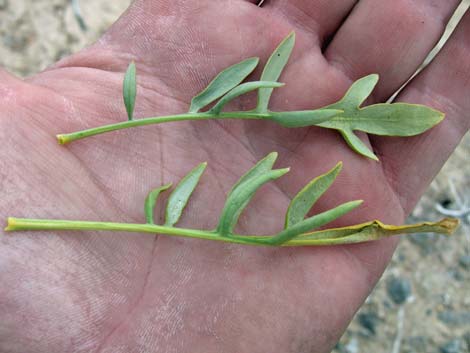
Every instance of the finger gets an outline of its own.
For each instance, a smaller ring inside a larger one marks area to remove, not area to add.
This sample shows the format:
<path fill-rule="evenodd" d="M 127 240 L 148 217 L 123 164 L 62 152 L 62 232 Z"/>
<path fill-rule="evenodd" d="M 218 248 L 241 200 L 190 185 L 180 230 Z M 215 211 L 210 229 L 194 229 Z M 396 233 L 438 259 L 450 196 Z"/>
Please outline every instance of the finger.
<path fill-rule="evenodd" d="M 0 67 L 0 107 L 4 114 L 0 114 L 0 119 L 4 119 L 8 120 L 13 116 L 18 116 L 14 110 L 15 108 L 15 104 L 20 104 L 24 103 L 25 99 L 28 95 L 30 87 L 26 82 L 19 78 L 15 76 L 6 70 Z"/>
<path fill-rule="evenodd" d="M 420 103 L 432 106 L 446 113 L 446 117 L 439 125 L 422 135 L 410 138 L 380 138 L 372 137 L 372 143 L 375 149 L 379 154 L 385 170 L 395 189 L 401 197 L 405 210 L 410 211 L 435 175 L 455 148 L 463 136 L 470 129 L 470 101 L 469 97 L 470 85 L 470 13 L 467 13 L 447 44 L 427 69 L 411 82 L 399 97 L 400 101 Z"/>
<path fill-rule="evenodd" d="M 319 36 L 320 42 L 324 42 L 331 34 L 335 32 L 345 18 L 357 2 L 357 0 L 270 0 L 263 2 L 263 8 L 267 9 L 271 9 L 276 12 L 280 13 L 291 23 L 297 28 L 313 33 Z"/>
<path fill-rule="evenodd" d="M 442 35 L 445 26 L 460 1 L 456 0 L 441 1 L 421 0 L 412 1 L 408 0 L 391 1 L 383 0 L 363 0 L 357 6 L 340 29 L 325 53 L 326 58 L 335 66 L 353 80 L 370 73 L 380 73 L 381 79 L 374 93 L 374 98 L 378 101 L 384 101 L 413 74 Z"/>

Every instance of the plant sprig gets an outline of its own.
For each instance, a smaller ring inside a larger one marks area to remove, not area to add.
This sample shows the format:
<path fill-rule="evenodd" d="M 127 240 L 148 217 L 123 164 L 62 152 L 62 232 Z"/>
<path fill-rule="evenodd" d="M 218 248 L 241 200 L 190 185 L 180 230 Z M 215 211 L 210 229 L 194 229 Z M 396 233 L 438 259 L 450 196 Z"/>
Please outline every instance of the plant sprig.
<path fill-rule="evenodd" d="M 179 220 L 206 167 L 206 163 L 202 163 L 188 173 L 176 186 L 171 193 L 166 206 L 164 225 L 155 224 L 154 210 L 160 194 L 170 189 L 171 184 L 164 185 L 149 192 L 144 204 L 146 223 L 142 224 L 105 222 L 27 219 L 10 217 L 5 231 L 36 230 L 76 230 L 119 231 L 153 233 L 220 241 L 250 245 L 269 246 L 306 246 L 344 244 L 369 241 L 405 233 L 430 232 L 451 234 L 458 225 L 458 220 L 447 218 L 435 223 L 425 223 L 401 226 L 386 225 L 378 221 L 374 221 L 346 227 L 313 231 L 335 220 L 358 207 L 363 202 L 359 200 L 347 202 L 318 214 L 308 217 L 308 213 L 316 202 L 331 186 L 342 168 L 341 162 L 326 173 L 312 180 L 293 198 L 286 212 L 284 229 L 276 234 L 261 236 L 236 234 L 234 230 L 241 214 L 245 209 L 256 192 L 266 183 L 279 178 L 290 170 L 288 169 L 272 169 L 278 154 L 273 151 L 242 176 L 227 195 L 227 199 L 220 216 L 216 230 L 200 230 L 176 227 L 175 225 Z"/>
<path fill-rule="evenodd" d="M 153 117 L 135 120 L 134 111 L 137 88 L 136 71 L 134 63 L 130 64 L 125 75 L 123 87 L 123 95 L 128 121 L 121 122 L 71 133 L 57 135 L 58 143 L 64 144 L 87 137 L 127 128 L 169 122 L 194 120 L 229 119 L 269 120 L 285 127 L 292 128 L 315 126 L 338 130 L 351 148 L 356 152 L 366 157 L 377 160 L 375 154 L 355 135 L 354 131 L 362 131 L 372 134 L 390 136 L 410 136 L 422 133 L 440 122 L 444 117 L 443 113 L 422 105 L 402 103 L 388 103 L 376 104 L 361 108 L 363 103 L 371 93 L 378 81 L 378 75 L 374 74 L 362 78 L 353 83 L 343 98 L 337 102 L 322 108 L 309 110 L 276 112 L 269 110 L 269 104 L 273 90 L 282 86 L 278 81 L 288 61 L 295 43 L 295 35 L 292 31 L 273 52 L 265 65 L 259 81 L 242 83 L 257 67 L 259 59 L 255 57 L 244 60 L 223 70 L 198 94 L 192 98 L 189 111 L 185 113 L 167 116 Z M 254 110 L 240 111 L 222 111 L 225 106 L 239 96 L 256 90 L 258 95 L 257 105 Z M 212 104 L 213 108 L 202 111 Z"/>

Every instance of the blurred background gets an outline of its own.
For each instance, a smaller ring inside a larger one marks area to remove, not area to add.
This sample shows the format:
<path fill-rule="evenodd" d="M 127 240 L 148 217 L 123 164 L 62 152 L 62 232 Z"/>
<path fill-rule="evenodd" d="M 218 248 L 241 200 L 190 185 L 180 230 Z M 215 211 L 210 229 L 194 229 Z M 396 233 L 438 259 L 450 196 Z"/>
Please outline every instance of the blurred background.
<path fill-rule="evenodd" d="M 449 239 L 441 236 L 422 234 L 403 238 L 390 265 L 374 291 L 360 310 L 333 352 L 338 353 L 386 352 L 395 353 L 462 353 L 470 351 L 470 136 L 468 134 L 436 178 L 410 217 L 410 222 L 439 219 L 445 215 L 455 215 L 460 217 L 462 225 L 455 236 Z M 40 71 L 61 58 L 81 49 L 94 41 L 119 17 L 129 4 L 131 0 L 0 0 L 0 64 L 17 75 L 24 77 Z M 441 46 L 470 4 L 470 0 L 464 0 L 451 21 L 442 41 L 436 47 L 434 54 Z"/>

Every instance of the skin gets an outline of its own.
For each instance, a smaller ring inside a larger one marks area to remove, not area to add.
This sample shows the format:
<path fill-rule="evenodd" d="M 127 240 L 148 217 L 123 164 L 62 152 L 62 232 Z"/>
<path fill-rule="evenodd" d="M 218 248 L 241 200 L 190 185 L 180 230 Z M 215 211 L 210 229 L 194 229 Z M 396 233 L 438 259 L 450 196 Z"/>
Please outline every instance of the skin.
<path fill-rule="evenodd" d="M 340 98 L 352 81 L 374 71 L 382 76 L 371 102 L 383 101 L 412 75 L 439 37 L 458 1 L 450 1 L 320 0 L 266 1 L 261 9 L 246 0 L 194 1 L 138 0 L 96 44 L 40 73 L 23 81 L 0 70 L 0 220 L 6 216 L 144 222 L 143 203 L 149 189 L 177 180 L 202 160 L 210 163 L 179 225 L 206 228 L 215 227 L 225 196 L 234 181 L 259 158 L 276 149 L 280 154 L 276 167 L 291 166 L 291 172 L 259 193 L 241 219 L 239 232 L 272 233 L 281 229 L 288 200 L 312 178 L 326 171 L 342 160 L 345 166 L 337 181 L 313 209 L 318 212 L 353 199 L 365 199 L 364 205 L 332 225 L 339 226 L 375 219 L 400 225 L 469 127 L 470 53 L 470 14 L 466 15 L 453 36 L 434 62 L 404 89 L 397 100 L 428 105 L 448 113 L 446 120 L 426 134 L 411 138 L 362 137 L 381 159 L 380 164 L 352 153 L 336 132 L 317 128 L 289 130 L 267 122 L 215 121 L 174 123 L 126 130 L 59 146 L 53 135 L 127 119 L 121 96 L 122 76 L 130 60 L 136 61 L 139 78 L 135 118 L 185 112 L 193 95 L 202 89 L 219 70 L 249 56 L 260 56 L 263 63 L 279 41 L 293 29 L 297 34 L 297 46 L 281 80 L 287 84 L 272 96 L 272 110 L 308 109 L 328 104 Z M 351 246 L 283 249 L 247 247 L 231 244 L 139 234 L 57 232 L 3 234 L 0 239 L 0 352 L 329 352 L 383 272 L 397 244 L 398 238 Z M 237 109 L 252 108 L 254 97 L 239 101 Z"/>

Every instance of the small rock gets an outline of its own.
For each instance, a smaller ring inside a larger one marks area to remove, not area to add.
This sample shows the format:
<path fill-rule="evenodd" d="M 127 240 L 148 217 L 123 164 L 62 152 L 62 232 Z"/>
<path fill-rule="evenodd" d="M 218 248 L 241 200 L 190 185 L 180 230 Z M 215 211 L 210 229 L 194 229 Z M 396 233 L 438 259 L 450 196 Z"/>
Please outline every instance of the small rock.
<path fill-rule="evenodd" d="M 387 290 L 388 294 L 395 304 L 403 304 L 411 294 L 411 284 L 409 280 L 402 278 L 395 277 L 391 277 L 387 282 Z"/>
<path fill-rule="evenodd" d="M 375 335 L 376 333 L 376 327 L 379 321 L 379 319 L 378 315 L 374 312 L 370 312 L 366 313 L 360 313 L 358 316 L 358 321 L 361 326 L 367 330 L 369 334 Z"/>
<path fill-rule="evenodd" d="M 407 353 L 425 353 L 429 352 L 429 347 L 430 343 L 428 338 L 424 336 L 413 336 L 404 340 L 404 347 L 403 351 Z"/>
<path fill-rule="evenodd" d="M 345 345 L 339 342 L 335 345 L 333 352 L 334 353 L 347 353 L 347 351 Z"/>
<path fill-rule="evenodd" d="M 468 332 L 466 332 L 463 336 L 463 338 L 467 346 L 467 350 L 470 351 L 470 331 Z"/>
<path fill-rule="evenodd" d="M 464 280 L 464 276 L 458 268 L 451 268 L 449 271 L 449 275 L 457 281 L 461 282 L 462 281 Z"/>
<path fill-rule="evenodd" d="M 454 339 L 450 341 L 449 341 L 440 347 L 440 352 L 443 353 L 464 353 L 466 349 L 464 346 L 465 344 L 462 340 L 458 339 Z"/>
<path fill-rule="evenodd" d="M 448 325 L 449 326 L 463 326 L 470 325 L 470 312 L 468 311 L 459 312 L 453 311 L 442 311 L 437 314 L 437 318 L 442 322 Z"/>
<path fill-rule="evenodd" d="M 470 352 L 470 332 L 468 332 L 464 334 L 463 337 L 464 340 L 467 345 L 467 352 Z"/>
<path fill-rule="evenodd" d="M 419 247 L 420 251 L 420 253 L 424 256 L 428 255 L 436 251 L 436 241 L 438 237 L 437 235 L 430 233 L 432 234 L 426 233 L 416 233 L 418 234 L 413 234 L 406 237 L 411 243 Z"/>
<path fill-rule="evenodd" d="M 352 337 L 348 344 L 345 346 L 346 350 L 347 353 L 358 353 L 359 351 L 359 344 L 357 338 L 353 337 Z"/>
<path fill-rule="evenodd" d="M 460 266 L 465 269 L 468 270 L 470 270 L 470 255 L 466 254 L 468 255 L 464 255 L 460 256 L 459 261 Z"/>

